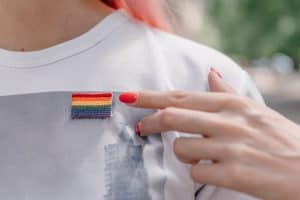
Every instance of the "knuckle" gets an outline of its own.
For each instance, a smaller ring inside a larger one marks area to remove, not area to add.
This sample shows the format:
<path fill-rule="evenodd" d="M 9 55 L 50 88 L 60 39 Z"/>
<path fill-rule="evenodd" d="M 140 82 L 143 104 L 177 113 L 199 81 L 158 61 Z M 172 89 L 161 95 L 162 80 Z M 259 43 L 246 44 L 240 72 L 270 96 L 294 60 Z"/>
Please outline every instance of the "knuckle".
<path fill-rule="evenodd" d="M 159 117 L 161 122 L 164 127 L 169 128 L 173 127 L 173 123 L 175 123 L 176 117 L 176 110 L 173 108 L 167 108 L 165 109 L 161 111 L 160 110 Z"/>
<path fill-rule="evenodd" d="M 242 158 L 247 157 L 251 154 L 251 150 L 250 149 L 247 145 L 248 144 L 238 143 L 237 144 L 225 145 L 222 148 L 221 146 L 221 151 L 222 151 L 224 156 L 228 159 L 238 160 Z"/>
<path fill-rule="evenodd" d="M 225 106 L 229 108 L 238 109 L 243 109 L 248 108 L 250 104 L 249 100 L 245 97 L 237 95 L 229 94 L 225 99 Z"/>
<path fill-rule="evenodd" d="M 169 93 L 171 97 L 179 99 L 185 97 L 187 95 L 186 91 L 180 90 L 173 90 L 175 91 L 170 91 Z"/>
<path fill-rule="evenodd" d="M 175 107 L 177 107 L 181 106 L 183 99 L 185 99 L 186 95 L 187 97 L 187 92 L 178 90 L 174 91 L 170 91 L 168 96 L 170 97 L 169 100 L 171 105 Z"/>
<path fill-rule="evenodd" d="M 234 106 L 237 100 L 236 101 L 236 96 L 231 94 L 226 94 L 226 96 L 224 96 L 223 100 L 223 104 L 225 107 L 229 107 L 230 108 Z"/>
<path fill-rule="evenodd" d="M 231 145 L 225 145 L 220 148 L 221 152 L 223 152 L 223 154 L 225 158 L 229 158 L 232 157 L 233 151 L 234 151 Z"/>
<path fill-rule="evenodd" d="M 249 107 L 249 103 L 248 99 L 242 96 L 237 96 L 233 99 L 235 100 L 233 101 L 236 107 L 236 108 L 240 109 L 244 109 Z"/>
<path fill-rule="evenodd" d="M 235 159 L 240 159 L 244 158 L 249 157 L 249 156 L 251 153 L 250 148 L 245 144 L 240 143 L 238 144 L 234 144 L 233 146 L 233 150 L 232 154 L 234 158 Z"/>
<path fill-rule="evenodd" d="M 250 126 L 263 128 L 268 126 L 273 123 L 272 122 L 270 119 L 271 118 L 264 113 L 259 110 L 258 110 L 254 108 L 249 108 L 245 110 L 245 120 Z"/>

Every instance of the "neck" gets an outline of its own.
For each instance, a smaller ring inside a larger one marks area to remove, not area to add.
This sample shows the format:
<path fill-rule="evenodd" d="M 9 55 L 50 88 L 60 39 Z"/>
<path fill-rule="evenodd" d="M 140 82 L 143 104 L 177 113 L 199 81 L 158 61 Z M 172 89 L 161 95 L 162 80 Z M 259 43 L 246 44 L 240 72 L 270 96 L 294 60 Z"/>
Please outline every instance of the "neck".
<path fill-rule="evenodd" d="M 97 0 L 15 0 L 0 0 L 0 48 L 18 51 L 31 51 L 46 48 L 73 38 L 80 35 L 88 30 L 111 12 L 102 4 Z"/>

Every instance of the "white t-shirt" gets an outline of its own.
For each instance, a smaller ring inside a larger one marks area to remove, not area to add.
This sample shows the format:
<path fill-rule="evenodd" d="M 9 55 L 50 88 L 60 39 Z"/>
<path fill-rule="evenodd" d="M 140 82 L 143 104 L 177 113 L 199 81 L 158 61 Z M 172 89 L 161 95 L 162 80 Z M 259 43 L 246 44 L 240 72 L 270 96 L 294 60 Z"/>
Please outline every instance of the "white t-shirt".
<path fill-rule="evenodd" d="M 58 45 L 42 50 L 30 52 L 14 52 L 0 49 L 0 96 L 4 96 L 3 102 L 7 102 L 6 98 L 11 95 L 47 93 L 51 94 L 55 93 L 59 96 L 65 94 L 56 92 L 78 91 L 111 91 L 116 92 L 146 90 L 175 90 L 206 91 L 208 87 L 207 78 L 210 67 L 214 67 L 222 73 L 224 80 L 240 92 L 262 102 L 262 98 L 253 85 L 248 75 L 237 65 L 233 61 L 217 51 L 171 34 L 160 31 L 149 27 L 128 17 L 123 11 L 119 10 L 107 17 L 86 33 L 76 38 Z M 45 197 L 39 196 L 40 199 L 75 200 L 84 198 L 89 200 L 104 199 L 131 199 L 125 195 L 121 197 L 108 198 L 105 189 L 105 180 L 100 183 L 90 180 L 101 176 L 105 179 L 100 160 L 93 162 L 94 157 L 87 157 L 81 162 L 100 167 L 98 171 L 94 169 L 93 174 L 85 171 L 89 167 L 77 169 L 82 163 L 77 166 L 65 165 L 73 172 L 72 177 L 62 175 L 60 170 L 51 170 L 51 176 L 56 178 L 41 180 L 34 176 L 27 176 L 29 187 L 24 189 L 24 185 L 7 187 L 4 194 L 0 192 L 0 199 L 28 199 L 33 200 L 38 199 L 35 192 L 41 195 L 45 191 Z M 195 199 L 195 193 L 199 187 L 191 179 L 189 175 L 189 166 L 180 163 L 176 158 L 173 152 L 173 140 L 181 134 L 173 132 L 168 134 L 162 134 L 163 154 L 162 172 L 154 166 L 147 171 L 149 179 L 153 182 L 148 183 L 150 199 L 181 200 L 190 200 Z M 219 200 L 252 199 L 247 196 L 227 190 L 210 186 L 206 186 L 196 198 L 203 200 Z M 12 170 L 5 171 L 5 175 L 0 171 L 0 186 L 6 186 L 5 177 L 15 177 L 10 183 L 18 184 L 18 176 L 9 173 L 25 173 L 20 163 Z M 74 183 L 77 192 L 68 189 L 60 190 L 54 195 L 50 195 L 48 188 L 60 181 L 59 188 L 69 188 L 70 178 Z M 159 190 L 155 185 L 163 174 L 164 178 L 163 191 L 158 199 L 157 195 Z M 57 162 L 65 158 L 57 155 L 52 161 Z M 49 165 L 49 159 L 46 154 L 37 158 L 46 160 Z M 8 163 L 7 158 L 0 157 L 0 162 Z M 44 146 L 41 144 L 31 151 L 37 151 Z M 92 155 L 102 154 L 103 150 L 99 150 Z M 45 174 L 49 173 L 49 166 L 45 167 Z M 48 141 L 41 140 L 49 147 Z M 38 166 L 39 170 L 43 170 L 43 166 Z M 3 136 L 0 131 L 0 141 Z M 15 144 L 5 144 L 11 147 Z M 150 164 L 149 158 L 144 158 Z M 17 99 L 23 96 L 16 96 Z M 18 196 L 22 193 L 23 197 Z"/>

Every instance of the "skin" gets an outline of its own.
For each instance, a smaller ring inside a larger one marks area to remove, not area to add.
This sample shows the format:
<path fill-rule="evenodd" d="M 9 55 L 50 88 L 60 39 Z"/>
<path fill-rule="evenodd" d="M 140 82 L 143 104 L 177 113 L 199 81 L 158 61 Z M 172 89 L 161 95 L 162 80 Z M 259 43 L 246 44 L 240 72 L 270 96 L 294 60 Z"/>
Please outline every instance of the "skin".
<path fill-rule="evenodd" d="M 179 91 L 171 92 L 159 92 L 149 91 L 139 92 L 137 101 L 129 106 L 153 109 L 160 109 L 156 113 L 141 120 L 139 124 L 142 136 L 147 136 L 161 132 L 174 131 L 189 133 L 205 137 L 184 137 L 176 139 L 174 146 L 174 151 L 180 161 L 191 165 L 190 175 L 196 182 L 223 187 L 249 194 L 256 197 L 268 200 L 299 199 L 300 195 L 299 187 L 300 183 L 300 127 L 266 106 L 258 104 L 249 98 L 238 95 L 212 70 L 209 74 L 209 82 L 212 93 Z M 212 164 L 198 163 L 202 160 L 213 160 Z"/>
<path fill-rule="evenodd" d="M 0 25 L 1 29 L 0 34 L 0 48 L 8 50 L 19 51 L 31 51 L 43 49 L 66 41 L 74 38 L 86 32 L 100 21 L 112 11 L 98 0 L 25 0 L 0 0 Z"/>

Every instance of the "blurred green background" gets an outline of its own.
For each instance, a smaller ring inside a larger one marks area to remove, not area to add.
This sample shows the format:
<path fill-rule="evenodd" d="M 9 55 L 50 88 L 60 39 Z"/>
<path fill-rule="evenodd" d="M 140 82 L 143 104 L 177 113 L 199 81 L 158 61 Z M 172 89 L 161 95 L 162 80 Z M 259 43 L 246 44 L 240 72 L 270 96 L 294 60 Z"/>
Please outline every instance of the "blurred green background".
<path fill-rule="evenodd" d="M 172 9 L 177 16 L 176 21 L 182 34 L 187 37 L 200 42 L 217 49 L 230 56 L 250 73 L 258 88 L 262 93 L 268 105 L 272 107 L 300 124 L 300 78 L 299 74 L 300 62 L 300 0 L 197 0 L 171 0 L 174 5 Z"/>
<path fill-rule="evenodd" d="M 235 56 L 246 61 L 252 61 L 263 57 L 270 58 L 279 52 L 288 56 L 292 59 L 294 68 L 299 68 L 300 50 L 300 0 L 273 0 L 269 1 L 265 0 L 207 0 L 204 2 L 208 17 L 208 22 L 216 26 L 215 41 L 218 41 L 217 46 L 227 53 Z"/>

